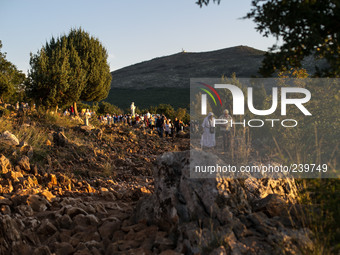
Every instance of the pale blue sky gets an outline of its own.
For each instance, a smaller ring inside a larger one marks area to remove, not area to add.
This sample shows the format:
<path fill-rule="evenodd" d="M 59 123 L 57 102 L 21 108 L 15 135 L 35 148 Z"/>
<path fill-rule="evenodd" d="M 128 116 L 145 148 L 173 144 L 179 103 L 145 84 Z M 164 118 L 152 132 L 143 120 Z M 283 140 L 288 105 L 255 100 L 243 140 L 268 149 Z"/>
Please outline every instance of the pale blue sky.
<path fill-rule="evenodd" d="M 53 36 L 57 36 L 66 33 L 73 27 L 81 27 L 92 35 L 98 38 L 109 52 L 109 61 L 111 70 L 115 70 L 126 66 L 157 57 L 173 54 L 179 52 L 183 49 L 190 52 L 210 51 L 240 45 L 245 45 L 266 51 L 276 40 L 272 38 L 264 38 L 254 29 L 255 25 L 252 21 L 240 19 L 250 10 L 252 0 L 222 0 L 220 5 L 211 4 L 207 7 L 201 8 L 195 4 L 195 0 L 60 0 L 56 1 L 44 0 L 0 0 L 0 39 L 3 44 L 2 52 L 7 52 L 7 59 L 26 73 L 29 68 L 29 56 L 30 52 L 34 53 Z"/>

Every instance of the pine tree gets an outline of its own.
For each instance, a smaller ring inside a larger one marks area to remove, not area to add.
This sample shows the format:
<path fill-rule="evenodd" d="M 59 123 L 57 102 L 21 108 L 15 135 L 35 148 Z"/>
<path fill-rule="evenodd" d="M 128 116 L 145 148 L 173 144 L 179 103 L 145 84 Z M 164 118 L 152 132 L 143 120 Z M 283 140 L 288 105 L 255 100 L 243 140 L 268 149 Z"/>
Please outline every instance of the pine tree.
<path fill-rule="evenodd" d="M 36 55 L 31 55 L 31 69 L 29 73 L 30 80 L 32 81 L 30 85 L 31 89 L 30 92 L 31 96 L 38 100 L 39 103 L 49 108 L 54 107 L 58 108 L 58 105 L 65 105 L 71 103 L 77 97 L 70 93 L 69 94 L 72 77 L 72 72 L 69 59 L 70 53 L 67 47 L 67 40 L 64 38 L 58 38 L 56 41 L 53 37 Z"/>
<path fill-rule="evenodd" d="M 41 103 L 49 108 L 64 105 L 74 104 L 75 112 L 77 113 L 76 102 L 80 100 L 87 101 L 98 101 L 107 97 L 110 88 L 111 76 L 107 59 L 108 55 L 105 48 L 101 44 L 98 39 L 92 37 L 86 32 L 81 29 L 72 29 L 68 35 L 64 35 L 56 39 L 53 36 L 50 41 L 39 51 L 35 55 L 31 54 L 31 69 L 29 73 L 30 87 L 31 95 Z"/>
<path fill-rule="evenodd" d="M 108 55 L 106 50 L 101 44 L 98 39 L 92 37 L 86 32 L 81 29 L 74 30 L 73 28 L 68 36 L 69 40 L 72 41 L 72 44 L 75 48 L 81 60 L 83 69 L 86 73 L 86 85 L 80 96 L 80 100 L 89 101 L 99 101 L 107 97 L 110 88 L 111 80 L 110 68 L 107 62 Z"/>

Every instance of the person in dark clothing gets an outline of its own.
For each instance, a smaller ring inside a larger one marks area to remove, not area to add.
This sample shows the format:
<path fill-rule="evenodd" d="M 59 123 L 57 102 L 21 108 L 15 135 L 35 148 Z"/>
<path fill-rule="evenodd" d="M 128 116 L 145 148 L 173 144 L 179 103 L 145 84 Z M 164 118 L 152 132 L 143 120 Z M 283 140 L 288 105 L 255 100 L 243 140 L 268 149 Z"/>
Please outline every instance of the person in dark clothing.
<path fill-rule="evenodd" d="M 164 116 L 159 116 L 157 119 L 156 123 L 156 127 L 159 135 L 162 139 L 163 135 L 164 129 Z"/>
<path fill-rule="evenodd" d="M 176 133 L 178 134 L 180 130 L 180 122 L 178 118 L 176 117 L 174 121 L 174 125 Z"/>
<path fill-rule="evenodd" d="M 173 136 L 174 138 L 175 128 L 173 122 L 172 121 L 170 122 L 171 126 L 171 134 L 170 132 L 172 138 Z"/>

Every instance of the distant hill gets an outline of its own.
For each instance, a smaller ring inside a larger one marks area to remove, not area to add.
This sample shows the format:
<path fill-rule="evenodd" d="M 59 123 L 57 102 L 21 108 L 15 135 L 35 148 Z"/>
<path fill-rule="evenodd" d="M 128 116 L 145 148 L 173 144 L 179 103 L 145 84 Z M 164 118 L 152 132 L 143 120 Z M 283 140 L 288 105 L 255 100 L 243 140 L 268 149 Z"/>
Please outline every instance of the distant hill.
<path fill-rule="evenodd" d="M 144 108 L 151 105 L 157 105 L 161 103 L 167 103 L 177 107 L 187 107 L 189 104 L 189 97 L 190 78 L 218 78 L 224 76 L 230 77 L 232 73 L 236 73 L 237 77 L 248 77 L 259 76 L 258 71 L 265 53 L 266 52 L 245 46 L 238 46 L 214 51 L 197 53 L 183 52 L 146 61 L 123 68 L 112 72 L 112 77 L 111 90 L 107 99 L 105 100 L 122 108 L 128 107 L 133 100 L 139 108 Z M 307 70 L 310 69 L 310 63 L 307 63 Z"/>
<path fill-rule="evenodd" d="M 241 77 L 249 77 L 257 74 L 258 69 L 262 61 L 264 52 L 256 49 L 244 46 L 239 46 L 230 48 L 208 52 L 194 53 L 186 52 L 157 58 L 120 69 L 116 71 L 112 72 L 112 88 L 126 88 L 143 89 L 151 87 L 189 88 L 189 79 L 195 77 L 206 77 L 217 78 L 223 75 L 229 76 L 234 72 Z"/>

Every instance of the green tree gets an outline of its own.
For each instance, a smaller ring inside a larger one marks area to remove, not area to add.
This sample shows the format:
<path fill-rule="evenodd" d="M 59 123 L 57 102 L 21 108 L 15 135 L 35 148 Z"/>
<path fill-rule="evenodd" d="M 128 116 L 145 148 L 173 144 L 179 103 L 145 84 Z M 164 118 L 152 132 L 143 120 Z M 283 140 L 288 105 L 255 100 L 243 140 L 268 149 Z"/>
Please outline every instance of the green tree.
<path fill-rule="evenodd" d="M 1 101 L 3 101 L 8 98 L 17 91 L 19 90 L 25 79 L 25 75 L 20 71 L 16 68 L 17 67 L 7 60 L 6 59 L 6 53 L 3 53 L 0 51 L 0 95 Z M 0 40 L 0 49 L 1 51 L 2 46 L 2 42 Z"/>
<path fill-rule="evenodd" d="M 77 114 L 78 116 L 77 105 L 77 101 L 79 100 L 83 100 L 80 98 L 81 94 L 84 89 L 86 85 L 86 72 L 82 67 L 82 62 L 79 56 L 78 52 L 72 43 L 69 40 L 68 44 L 70 56 L 69 59 L 71 69 L 70 72 L 70 76 L 69 83 L 70 85 L 68 93 L 65 95 L 71 98 L 67 98 L 71 101 L 72 100 L 76 116 Z"/>
<path fill-rule="evenodd" d="M 123 112 L 120 108 L 107 102 L 101 102 L 99 105 L 98 113 L 103 114 L 104 114 L 104 115 L 108 113 L 111 114 L 122 114 Z"/>
<path fill-rule="evenodd" d="M 107 59 L 108 56 L 106 50 L 97 39 L 91 36 L 86 32 L 81 29 L 72 29 L 68 35 L 64 35 L 56 39 L 52 37 L 52 39 L 39 51 L 35 55 L 31 54 L 31 69 L 29 73 L 30 87 L 31 95 L 36 98 L 39 102 L 48 107 L 56 107 L 59 105 L 67 105 L 73 103 L 77 115 L 77 101 L 98 101 L 104 99 L 109 92 L 111 80 L 111 76 Z"/>
<path fill-rule="evenodd" d="M 185 117 L 187 113 L 186 109 L 184 108 L 178 108 L 175 113 L 174 116 L 175 117 L 176 117 L 181 120 L 183 120 Z"/>
<path fill-rule="evenodd" d="M 340 31 L 340 24 L 339 20 L 340 12 L 340 0 L 253 0 L 251 11 L 247 14 L 246 18 L 252 19 L 257 25 L 255 29 L 266 37 L 272 35 L 279 39 L 283 40 L 282 46 L 273 45 L 268 53 L 266 53 L 260 72 L 265 76 L 271 75 L 274 71 L 288 69 L 291 67 L 300 68 L 302 60 L 307 56 L 312 55 L 316 58 L 325 59 L 329 66 L 323 70 L 318 70 L 319 75 L 324 75 L 338 77 L 340 74 L 340 47 L 339 43 Z"/>
<path fill-rule="evenodd" d="M 167 104 L 159 104 L 157 107 L 156 113 L 159 114 L 164 114 L 166 117 L 171 118 L 173 117 L 171 116 L 174 116 L 175 111 L 174 109 L 171 105 Z"/>
<path fill-rule="evenodd" d="M 58 105 L 66 105 L 78 101 L 81 91 L 85 85 L 83 72 L 81 72 L 81 62 L 75 50 L 68 46 L 67 38 L 65 36 L 57 39 L 53 38 L 39 51 L 35 55 L 31 54 L 30 64 L 31 68 L 29 72 L 29 94 L 39 103 L 49 108 L 54 107 L 58 107 Z"/>
<path fill-rule="evenodd" d="M 108 54 L 106 50 L 99 41 L 99 40 L 91 36 L 80 28 L 81 29 L 72 29 L 68 36 L 69 44 L 73 45 L 81 61 L 82 68 L 85 72 L 86 78 L 86 85 L 82 91 L 81 90 L 80 100 L 87 101 L 100 101 L 106 98 L 110 89 L 111 82 L 112 76 L 111 78 L 110 68 L 107 62 Z"/>

